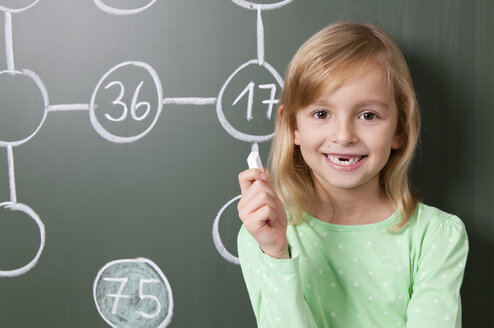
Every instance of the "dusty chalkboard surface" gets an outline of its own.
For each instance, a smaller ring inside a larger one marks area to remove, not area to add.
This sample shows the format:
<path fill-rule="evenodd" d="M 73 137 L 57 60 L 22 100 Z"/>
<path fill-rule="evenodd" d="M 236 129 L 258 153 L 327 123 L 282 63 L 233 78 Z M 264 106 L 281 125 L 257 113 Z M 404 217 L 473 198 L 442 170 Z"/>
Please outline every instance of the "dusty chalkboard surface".
<path fill-rule="evenodd" d="M 204 0 L 101 0 L 73 1 L 51 0 L 0 0 L 0 295 L 0 327 L 255 327 L 255 321 L 237 262 L 235 241 L 240 224 L 235 210 L 239 192 L 236 174 L 247 167 L 246 158 L 252 149 L 257 149 L 266 163 L 284 72 L 292 55 L 305 39 L 331 22 L 346 20 L 374 23 L 386 29 L 400 45 L 410 66 L 424 117 L 421 145 L 413 172 L 414 182 L 426 202 L 458 215 L 467 224 L 471 247 L 462 294 L 464 327 L 493 327 L 494 285 L 493 165 L 494 51 L 494 5 L 491 1 L 365 0 Z"/>

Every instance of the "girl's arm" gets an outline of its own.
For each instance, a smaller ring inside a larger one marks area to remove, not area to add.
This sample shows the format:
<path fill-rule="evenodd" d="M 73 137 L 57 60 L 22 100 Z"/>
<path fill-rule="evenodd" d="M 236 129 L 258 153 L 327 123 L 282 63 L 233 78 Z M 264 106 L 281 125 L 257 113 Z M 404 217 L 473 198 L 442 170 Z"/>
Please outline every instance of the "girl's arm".
<path fill-rule="evenodd" d="M 407 310 L 407 327 L 431 327 L 440 328 L 461 327 L 461 311 L 460 288 L 462 283 L 468 251 L 468 241 L 465 228 L 461 220 L 454 216 L 449 216 L 440 223 L 431 234 L 424 237 L 418 262 L 418 269 L 415 274 L 414 278 L 412 295 Z"/>
<path fill-rule="evenodd" d="M 281 327 L 286 328 L 316 328 L 312 314 L 305 300 L 298 268 L 299 257 L 297 251 L 293 249 L 290 251 L 286 237 L 287 221 L 286 214 L 282 205 L 272 187 L 270 177 L 266 169 L 264 173 L 256 169 L 249 169 L 239 174 L 239 181 L 242 192 L 242 197 L 238 206 L 239 216 L 244 223 L 238 235 L 238 253 L 243 274 L 259 328 Z"/>

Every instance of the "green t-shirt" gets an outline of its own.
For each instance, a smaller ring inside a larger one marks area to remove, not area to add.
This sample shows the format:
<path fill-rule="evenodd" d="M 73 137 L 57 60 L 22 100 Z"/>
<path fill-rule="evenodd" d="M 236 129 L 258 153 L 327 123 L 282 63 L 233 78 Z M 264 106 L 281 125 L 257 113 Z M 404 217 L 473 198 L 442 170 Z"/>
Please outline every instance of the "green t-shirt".
<path fill-rule="evenodd" d="M 407 225 L 395 234 L 387 230 L 397 222 L 396 214 L 376 224 L 360 225 L 337 225 L 321 221 L 307 214 L 301 223 L 288 226 L 287 237 L 290 247 L 291 258 L 284 260 L 275 259 L 263 253 L 250 233 L 242 226 L 238 238 L 238 251 L 242 270 L 258 325 L 263 328 L 346 327 L 352 328 L 365 327 L 419 327 L 424 328 L 461 327 L 461 309 L 460 292 L 468 251 L 468 240 L 464 225 L 459 218 L 420 203 Z"/>

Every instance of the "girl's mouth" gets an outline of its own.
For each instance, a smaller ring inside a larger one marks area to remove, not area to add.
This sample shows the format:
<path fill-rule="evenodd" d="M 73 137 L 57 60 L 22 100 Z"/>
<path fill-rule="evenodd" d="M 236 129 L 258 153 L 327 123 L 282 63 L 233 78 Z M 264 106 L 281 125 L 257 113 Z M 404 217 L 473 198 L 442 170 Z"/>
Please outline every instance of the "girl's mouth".
<path fill-rule="evenodd" d="M 367 155 L 359 155 L 337 154 L 325 154 L 326 160 L 329 166 L 333 169 L 337 171 L 344 172 L 351 172 L 356 170 L 366 161 Z"/>
<path fill-rule="evenodd" d="M 342 155 L 326 154 L 326 156 L 329 160 L 331 162 L 337 165 L 342 166 L 351 166 L 356 164 L 364 158 L 367 156 L 365 155 Z"/>

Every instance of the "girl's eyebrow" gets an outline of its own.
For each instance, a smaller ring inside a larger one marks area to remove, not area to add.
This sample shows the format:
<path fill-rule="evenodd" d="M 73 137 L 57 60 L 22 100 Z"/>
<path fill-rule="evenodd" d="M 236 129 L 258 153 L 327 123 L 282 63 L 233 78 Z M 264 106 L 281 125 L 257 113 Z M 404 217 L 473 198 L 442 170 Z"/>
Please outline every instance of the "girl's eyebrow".
<path fill-rule="evenodd" d="M 388 109 L 390 108 L 390 104 L 387 102 L 374 99 L 369 99 L 371 100 L 364 100 L 358 103 L 357 103 L 356 107 L 363 107 L 372 105 L 376 105 L 383 108 Z M 310 104 L 310 106 L 332 107 L 332 104 L 323 99 L 319 99 Z"/>

